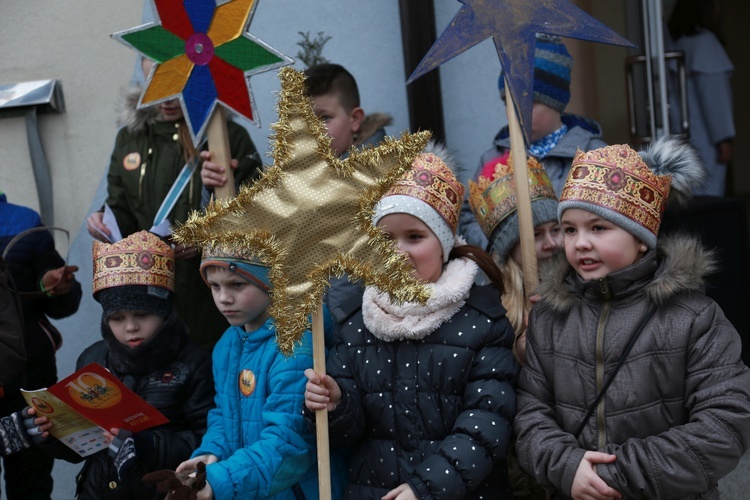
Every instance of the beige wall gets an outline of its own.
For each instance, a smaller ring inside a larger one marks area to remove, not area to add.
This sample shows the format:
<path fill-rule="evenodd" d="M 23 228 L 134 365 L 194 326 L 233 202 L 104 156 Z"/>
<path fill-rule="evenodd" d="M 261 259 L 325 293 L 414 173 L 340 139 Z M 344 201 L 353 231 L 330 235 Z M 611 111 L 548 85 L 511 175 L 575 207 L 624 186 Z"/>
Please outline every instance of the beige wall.
<path fill-rule="evenodd" d="M 55 225 L 68 229 L 74 235 L 85 216 L 106 166 L 116 131 L 117 103 L 123 89 L 127 87 L 134 65 L 134 52 L 108 37 L 111 33 L 138 25 L 141 18 L 142 2 L 106 0 L 37 0 L 2 2 L 2 56 L 0 60 L 0 84 L 46 79 L 58 79 L 62 81 L 66 112 L 62 114 L 44 114 L 39 116 L 39 129 L 51 172 L 54 196 Z M 4 117 L 0 121 L 0 189 L 8 194 L 9 201 L 40 209 L 27 145 L 24 118 Z"/>

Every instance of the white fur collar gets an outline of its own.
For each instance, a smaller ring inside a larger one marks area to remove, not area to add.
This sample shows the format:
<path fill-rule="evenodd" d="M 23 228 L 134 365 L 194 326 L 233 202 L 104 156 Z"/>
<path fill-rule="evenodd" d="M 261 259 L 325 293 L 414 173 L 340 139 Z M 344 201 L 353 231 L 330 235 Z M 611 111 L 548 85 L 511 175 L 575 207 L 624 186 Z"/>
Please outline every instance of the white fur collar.
<path fill-rule="evenodd" d="M 438 281 L 426 286 L 432 291 L 426 305 L 410 302 L 399 304 L 392 302 L 389 295 L 371 286 L 366 287 L 363 297 L 362 313 L 365 325 L 374 336 L 384 341 L 405 340 L 418 340 L 424 338 L 451 318 L 463 307 L 468 297 L 479 268 L 475 262 L 467 258 L 457 258 L 447 263 Z"/>

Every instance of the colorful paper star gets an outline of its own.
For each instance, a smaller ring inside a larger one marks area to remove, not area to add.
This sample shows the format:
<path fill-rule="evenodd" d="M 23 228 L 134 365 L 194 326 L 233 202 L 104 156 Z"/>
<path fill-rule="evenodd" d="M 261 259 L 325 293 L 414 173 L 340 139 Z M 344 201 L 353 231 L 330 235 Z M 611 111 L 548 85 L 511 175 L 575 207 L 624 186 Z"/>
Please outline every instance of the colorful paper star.
<path fill-rule="evenodd" d="M 517 108 L 521 125 L 528 138 L 530 134 L 531 114 L 533 100 L 532 85 L 533 81 L 535 38 L 537 32 L 616 45 L 633 46 L 630 42 L 566 0 L 459 0 L 463 5 L 445 30 L 424 57 L 407 82 L 411 82 L 487 38 L 492 37 L 505 72 L 510 91 Z"/>
<path fill-rule="evenodd" d="M 179 98 L 195 146 L 201 142 L 210 117 L 217 102 L 258 124 L 249 81 L 249 76 L 293 63 L 292 59 L 276 50 L 246 31 L 259 0 L 231 0 L 217 5 L 217 0 L 150 0 L 161 23 L 152 23 L 112 34 L 112 37 L 157 63 L 149 75 L 139 103 L 139 107 Z"/>
<path fill-rule="evenodd" d="M 175 233 L 178 241 L 211 249 L 218 245 L 246 254 L 248 250 L 270 266 L 269 276 L 273 287 L 270 314 L 276 320 L 278 344 L 288 354 L 305 329 L 309 328 L 308 316 L 314 312 L 322 299 L 330 274 L 339 275 L 344 272 L 390 293 L 396 300 L 425 301 L 429 291 L 412 277 L 413 268 L 381 231 L 372 225 L 373 207 L 386 191 L 410 166 L 429 138 L 429 133 L 405 134 L 398 139 L 386 138 L 378 147 L 352 151 L 348 159 L 340 160 L 334 154 L 324 124 L 315 116 L 309 99 L 304 94 L 304 76 L 288 67 L 279 72 L 281 87 L 278 104 L 279 121 L 273 127 L 275 132 L 273 149 L 274 165 L 266 170 L 255 184 L 244 188 L 234 200 L 209 205 L 205 214 L 195 213 Z"/>

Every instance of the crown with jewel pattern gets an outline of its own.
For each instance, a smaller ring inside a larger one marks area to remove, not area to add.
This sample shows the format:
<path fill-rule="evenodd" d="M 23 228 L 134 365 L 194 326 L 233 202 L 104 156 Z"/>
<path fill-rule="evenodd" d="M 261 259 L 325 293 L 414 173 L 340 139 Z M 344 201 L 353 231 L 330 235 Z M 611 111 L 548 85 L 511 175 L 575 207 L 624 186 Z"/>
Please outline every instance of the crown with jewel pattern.
<path fill-rule="evenodd" d="M 139 231 L 115 243 L 110 244 L 95 241 L 92 249 L 93 259 L 93 290 L 94 294 L 104 289 L 113 287 L 131 285 L 142 285 L 160 287 L 174 292 L 174 253 L 171 247 L 154 234 L 147 231 Z"/>
<path fill-rule="evenodd" d="M 673 175 L 658 175 L 646 163 L 641 155 L 627 145 L 614 145 L 586 152 L 578 151 L 572 163 L 571 169 L 560 198 L 559 214 L 570 208 L 581 208 L 595 213 L 618 225 L 632 234 L 650 248 L 654 247 L 669 193 Z"/>

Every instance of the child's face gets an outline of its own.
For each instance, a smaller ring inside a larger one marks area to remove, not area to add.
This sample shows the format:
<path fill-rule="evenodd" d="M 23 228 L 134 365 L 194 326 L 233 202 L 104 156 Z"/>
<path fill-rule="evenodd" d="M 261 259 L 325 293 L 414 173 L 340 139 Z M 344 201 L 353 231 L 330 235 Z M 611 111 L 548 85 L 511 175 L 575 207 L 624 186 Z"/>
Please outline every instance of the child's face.
<path fill-rule="evenodd" d="M 646 246 L 627 231 L 591 212 L 581 209 L 568 209 L 563 213 L 561 221 L 564 237 L 564 243 L 567 260 L 584 280 L 598 279 L 634 263 L 648 250 Z"/>
<path fill-rule="evenodd" d="M 139 311 L 126 310 L 117 312 L 107 317 L 107 322 L 115 337 L 120 343 L 131 348 L 136 348 L 142 345 L 155 336 L 166 319 L 156 314 Z"/>
<path fill-rule="evenodd" d="M 158 119 L 162 121 L 176 121 L 181 119 L 184 115 L 178 99 L 172 99 L 161 103 L 157 107 L 159 112 Z M 141 64 L 144 78 L 148 78 L 149 75 L 154 62 L 147 58 L 141 58 Z"/>
<path fill-rule="evenodd" d="M 437 282 L 442 273 L 443 262 L 442 255 L 442 249 L 439 239 L 426 224 L 416 217 L 402 213 L 393 213 L 381 218 L 378 224 L 395 242 L 399 251 L 408 255 L 410 261 L 414 268 L 414 276 L 431 283 Z"/>
<path fill-rule="evenodd" d="M 538 261 L 549 259 L 553 254 L 555 250 L 563 246 L 563 234 L 560 226 L 556 221 L 552 221 L 539 225 L 534 228 L 535 244 L 536 255 Z M 512 256 L 517 263 L 522 264 L 523 262 L 520 242 L 514 246 L 511 252 Z"/>
<path fill-rule="evenodd" d="M 329 93 L 312 97 L 315 115 L 319 118 L 323 120 L 328 130 L 328 134 L 332 140 L 331 145 L 334 151 L 334 154 L 338 157 L 350 149 L 354 141 L 354 136 L 359 130 L 363 117 L 363 113 L 362 109 L 358 107 L 349 112 L 343 107 L 338 96 L 334 93 Z"/>
<path fill-rule="evenodd" d="M 561 113 L 555 109 L 545 104 L 538 102 L 534 102 L 532 108 L 531 142 L 533 142 L 545 137 L 558 129 L 562 126 Z"/>
<path fill-rule="evenodd" d="M 244 326 L 246 331 L 250 332 L 256 330 L 263 325 L 269 316 L 267 309 L 270 304 L 270 296 L 262 289 L 252 284 L 241 276 L 225 268 L 217 267 L 208 267 L 206 275 L 207 281 L 211 289 L 215 304 L 220 311 L 232 326 Z"/>

